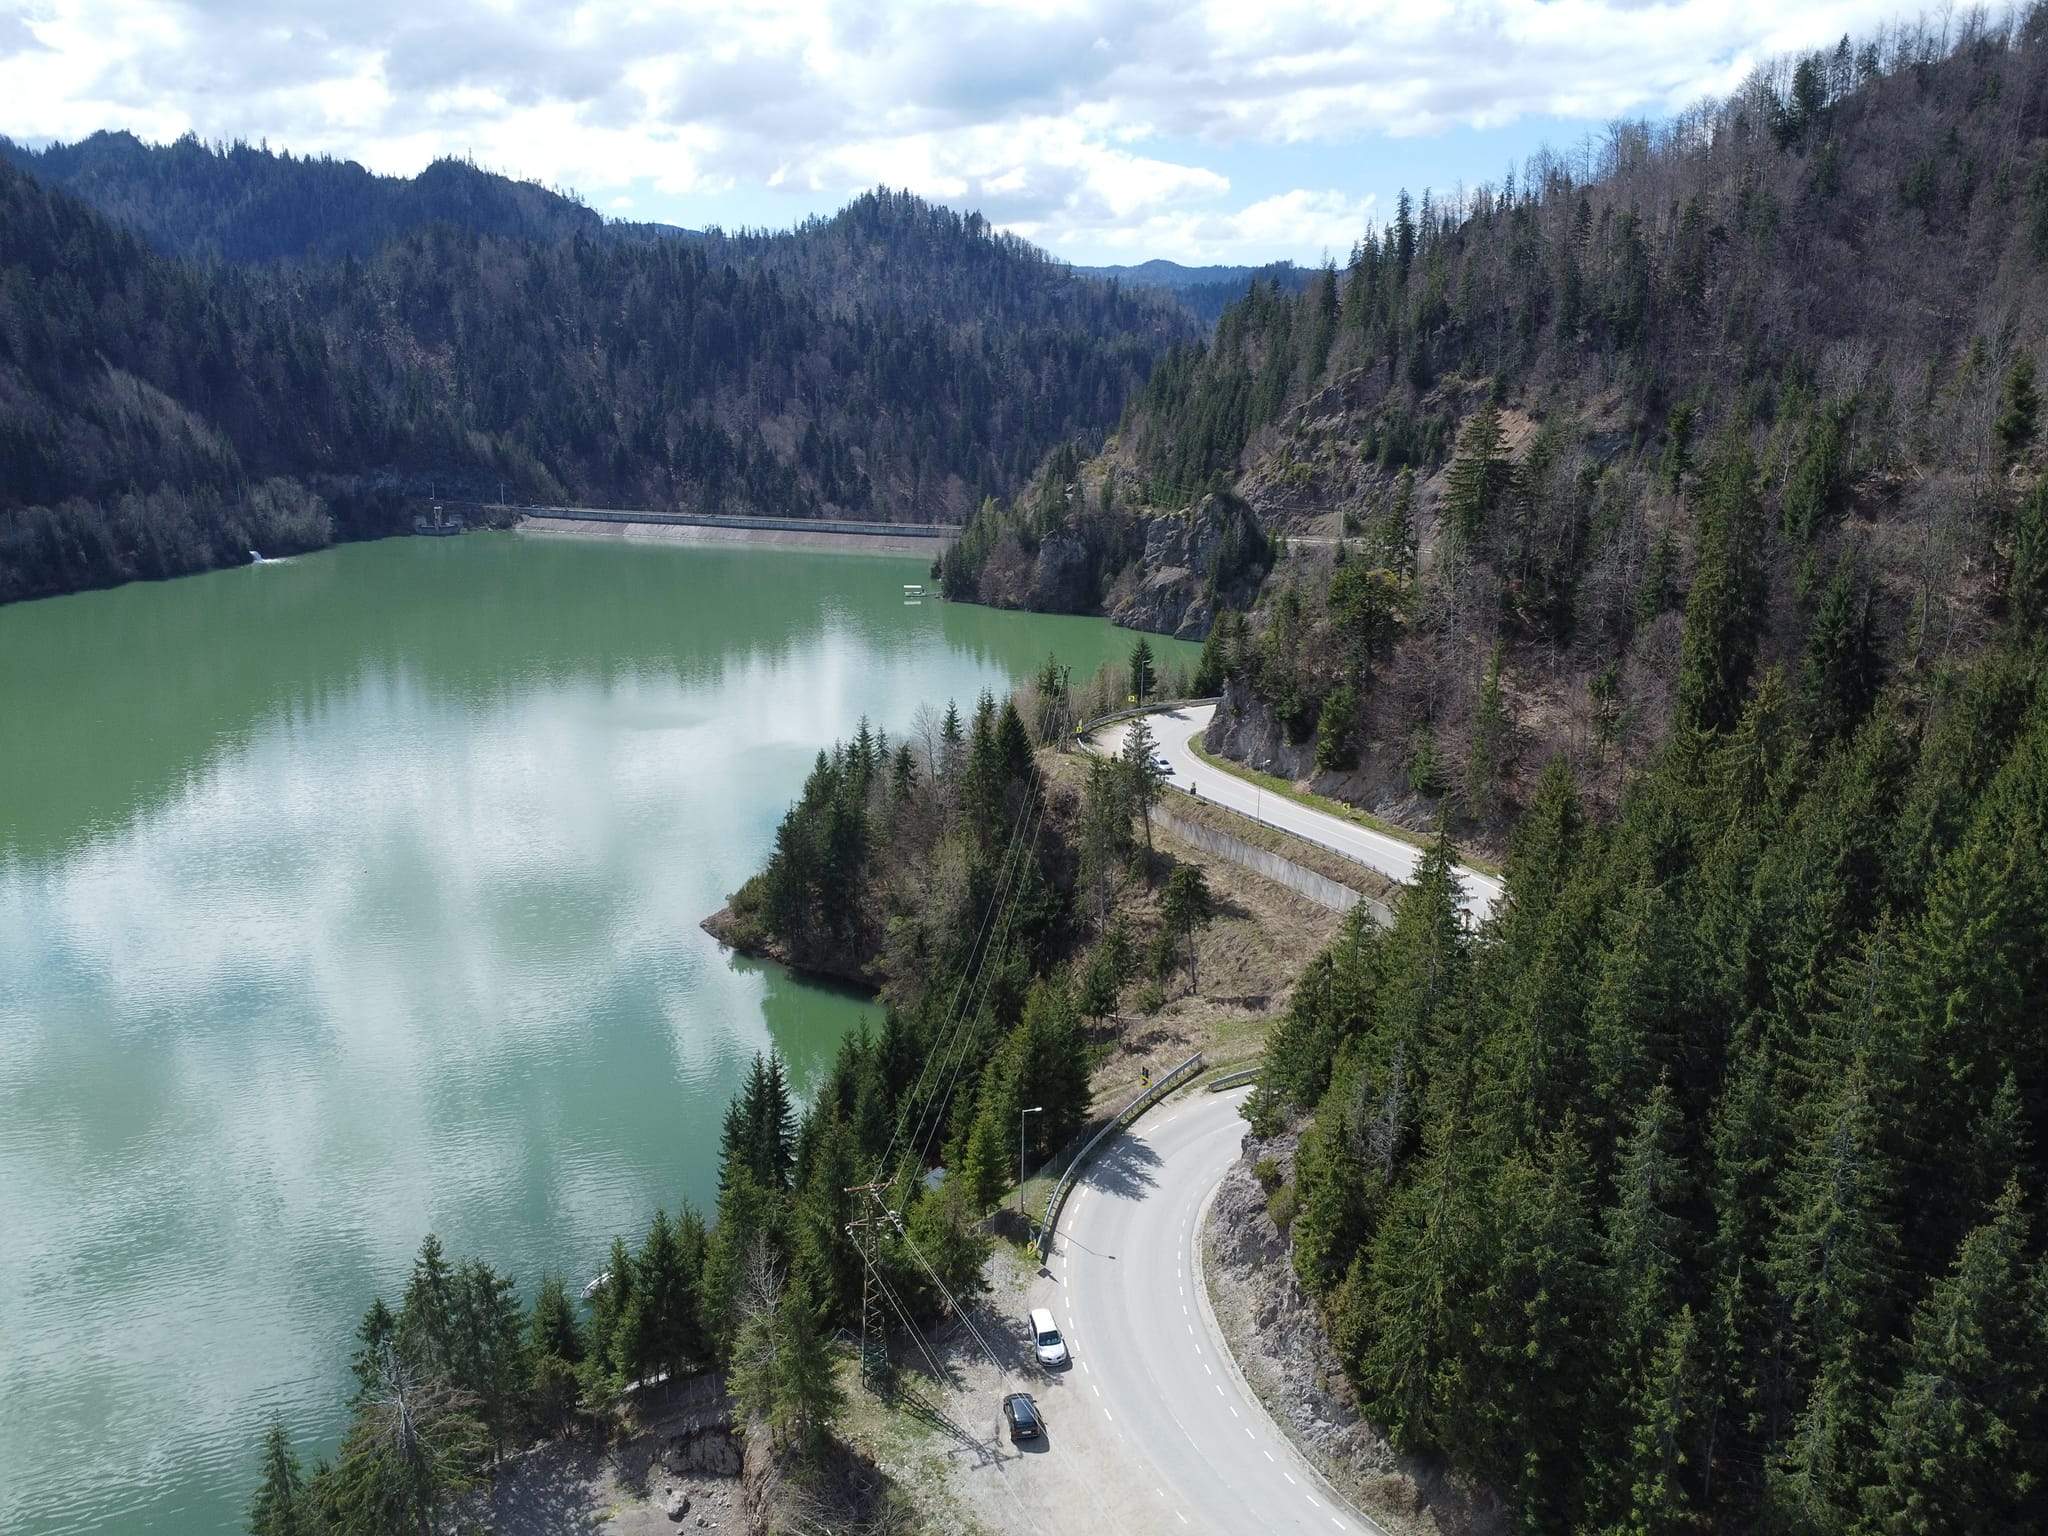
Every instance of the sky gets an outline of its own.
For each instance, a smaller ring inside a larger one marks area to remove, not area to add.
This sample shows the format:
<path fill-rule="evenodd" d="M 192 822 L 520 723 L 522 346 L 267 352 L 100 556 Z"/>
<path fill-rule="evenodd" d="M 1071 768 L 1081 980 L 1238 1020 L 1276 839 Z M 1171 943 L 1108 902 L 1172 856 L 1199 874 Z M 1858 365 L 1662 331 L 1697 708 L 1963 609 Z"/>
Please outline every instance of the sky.
<path fill-rule="evenodd" d="M 1571 146 L 1618 116 L 1660 116 L 1736 86 L 1759 60 L 1861 34 L 1899 14 L 1895 0 L 1663 0 L 1211 0 L 1037 0 L 1030 4 L 779 0 L 727 6 L 676 0 L 571 5 L 510 0 L 0 0 L 0 132 L 31 144 L 123 127 L 147 139 L 248 140 L 409 176 L 442 154 L 571 191 L 607 215 L 698 226 L 784 227 L 876 185 L 899 186 L 986 217 L 1076 263 L 1320 261 L 1389 216 L 1397 190 L 1489 183 L 1542 145 Z"/>

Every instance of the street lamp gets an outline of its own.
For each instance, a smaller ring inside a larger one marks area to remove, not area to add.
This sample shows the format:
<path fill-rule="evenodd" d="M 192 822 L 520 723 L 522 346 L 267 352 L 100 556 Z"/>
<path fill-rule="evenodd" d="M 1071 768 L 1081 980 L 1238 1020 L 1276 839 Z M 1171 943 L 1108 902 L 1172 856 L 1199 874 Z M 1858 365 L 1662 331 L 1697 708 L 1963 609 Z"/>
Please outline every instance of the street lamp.
<path fill-rule="evenodd" d="M 1020 1216 L 1025 1214 L 1023 1186 L 1025 1181 L 1025 1117 L 1033 1113 L 1043 1113 L 1043 1106 L 1020 1108 L 1019 1175 L 1019 1206 Z"/>

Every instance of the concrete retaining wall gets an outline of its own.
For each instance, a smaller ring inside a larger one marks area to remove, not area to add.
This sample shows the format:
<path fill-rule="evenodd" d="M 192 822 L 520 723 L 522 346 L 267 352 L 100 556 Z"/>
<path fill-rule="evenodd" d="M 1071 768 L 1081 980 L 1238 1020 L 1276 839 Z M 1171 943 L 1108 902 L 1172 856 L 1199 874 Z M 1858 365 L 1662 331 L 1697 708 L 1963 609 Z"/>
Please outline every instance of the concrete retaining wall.
<path fill-rule="evenodd" d="M 1392 913 L 1386 905 L 1278 854 L 1206 825 L 1176 816 L 1169 805 L 1153 809 L 1153 823 L 1173 836 L 1205 852 L 1248 869 L 1333 911 L 1346 912 L 1363 900 L 1375 922 L 1384 927 L 1392 926 Z"/>
<path fill-rule="evenodd" d="M 961 533 L 958 525 L 880 522 L 826 519 L 754 517 L 628 510 L 554 507 L 525 508 L 525 515 L 531 518 L 588 522 L 786 532 L 823 532 L 848 535 L 951 541 Z"/>

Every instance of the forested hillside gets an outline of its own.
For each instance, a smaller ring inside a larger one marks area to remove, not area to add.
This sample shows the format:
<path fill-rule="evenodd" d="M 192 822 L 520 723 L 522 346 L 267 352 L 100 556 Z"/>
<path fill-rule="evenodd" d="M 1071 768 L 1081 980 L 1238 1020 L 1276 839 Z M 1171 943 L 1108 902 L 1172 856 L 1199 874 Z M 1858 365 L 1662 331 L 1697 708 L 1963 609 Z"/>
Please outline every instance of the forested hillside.
<path fill-rule="evenodd" d="M 1782 664 L 1804 703 L 1852 729 L 1885 675 L 1922 677 L 1975 651 L 2015 610 L 2041 559 L 2037 363 L 2048 321 L 2048 29 L 2038 7 L 2005 28 L 1978 17 L 1900 29 L 1763 70 L 1738 94 L 1657 125 L 1619 124 L 1595 153 L 1537 156 L 1520 175 L 1454 203 L 1424 192 L 1297 297 L 1262 288 L 1226 313 L 1211 343 L 1180 348 L 1155 370 L 1108 452 L 1009 506 L 991 508 L 946 574 L 949 590 L 1028 603 L 1043 547 L 1072 563 L 1058 529 L 1079 530 L 1099 562 L 1083 583 L 1104 594 L 1151 579 L 1126 528 L 1230 489 L 1290 543 L 1248 618 L 1219 635 L 1215 670 L 1232 678 L 1231 706 L 1210 745 L 1426 826 L 1440 809 L 1500 832 L 1550 756 L 1566 753 L 1601 806 L 1655 753 L 1682 701 L 1681 609 L 1714 604 L 1744 641 L 1736 670 Z M 1709 719 L 1725 725 L 1739 688 L 1704 701 Z"/>
<path fill-rule="evenodd" d="M 1192 324 L 1164 302 L 1084 279 L 977 220 L 884 192 L 786 236 L 654 241 L 571 233 L 517 238 L 442 218 L 402 234 L 363 259 L 201 267 L 179 261 L 8 164 L 0 167 L 0 601 L 197 569 L 398 526 L 400 493 L 781 515 L 848 514 L 894 520 L 959 518 L 986 496 L 1015 490 L 1055 443 L 1105 432 L 1153 361 Z M 297 192 L 317 203 L 335 167 L 299 160 Z M 172 195 L 205 200 L 205 178 L 167 183 Z"/>
<path fill-rule="evenodd" d="M 1303 1109 L 1315 1112 L 1272 1208 L 1367 1413 L 1404 1447 L 1440 1452 L 1498 1489 L 1524 1530 L 1924 1533 L 2040 1530 L 2048 1523 L 2048 1284 L 2039 1156 L 2048 1134 L 2048 679 L 2039 647 L 1991 653 L 1917 701 L 1896 689 L 1847 733 L 1809 718 L 1776 668 L 1735 700 L 1726 730 L 1682 727 L 1609 826 L 1590 819 L 1562 761 L 1548 768 L 1515 837 L 1502 910 L 1479 936 L 1463 929 L 1441 841 L 1385 934 L 1363 926 L 1319 961 L 1273 1039 L 1251 1117 L 1268 1134 Z"/>
<path fill-rule="evenodd" d="M 482 234 L 539 241 L 650 230 L 649 226 L 613 225 L 571 197 L 479 170 L 465 161 L 440 159 L 413 178 L 380 176 L 351 161 L 293 155 L 243 143 L 209 147 L 190 134 L 166 146 L 147 144 L 126 132 L 98 132 L 76 143 L 30 148 L 0 137 L 0 155 L 49 185 L 71 193 L 111 219 L 136 231 L 163 254 L 198 261 L 243 264 L 369 256 L 394 238 L 434 223 L 453 223 Z"/>

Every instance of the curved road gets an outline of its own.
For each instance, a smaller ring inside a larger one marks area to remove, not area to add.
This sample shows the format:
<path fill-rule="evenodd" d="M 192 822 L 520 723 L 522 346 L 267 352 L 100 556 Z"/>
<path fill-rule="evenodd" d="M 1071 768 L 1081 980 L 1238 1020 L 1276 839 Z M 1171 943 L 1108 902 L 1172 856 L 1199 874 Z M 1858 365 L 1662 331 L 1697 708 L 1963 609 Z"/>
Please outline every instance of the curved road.
<path fill-rule="evenodd" d="M 1410 881 L 1422 852 L 1412 844 L 1262 789 L 1247 780 L 1214 767 L 1195 756 L 1189 744 L 1194 735 L 1206 730 L 1214 713 L 1214 704 L 1157 712 L 1146 717 L 1168 763 L 1171 783 L 1237 812 L 1310 841 L 1400 881 Z M 1502 894 L 1499 880 L 1462 864 L 1457 870 L 1463 889 L 1461 904 L 1476 924 L 1487 918 Z M 1129 722 L 1116 722 L 1098 733 L 1104 751 L 1121 752 Z"/>
<path fill-rule="evenodd" d="M 1239 1114 L 1244 1092 L 1172 1100 L 1140 1121 L 1092 1166 L 1066 1206 L 1049 1263 L 1051 1305 L 1072 1351 L 1064 1413 L 1051 1432 L 1074 1434 L 1078 1418 L 1088 1434 L 1113 1443 L 1149 1495 L 1118 1529 L 1239 1536 L 1253 1532 L 1377 1534 L 1380 1529 L 1342 1500 L 1299 1455 L 1241 1380 L 1217 1332 L 1194 1262 L 1202 1214 L 1228 1165 L 1237 1157 L 1245 1127 Z"/>

